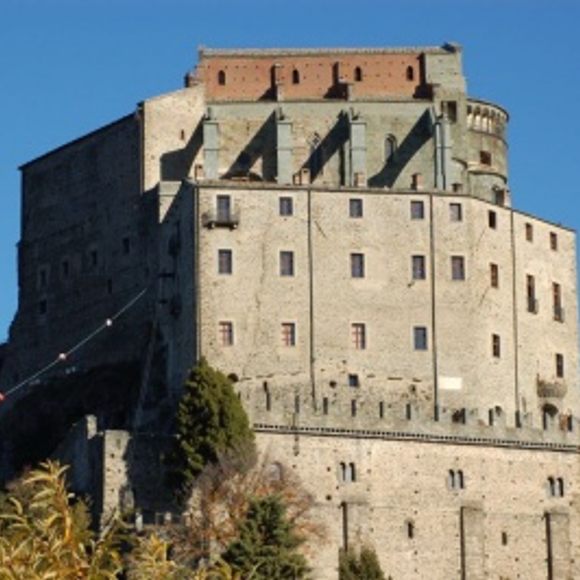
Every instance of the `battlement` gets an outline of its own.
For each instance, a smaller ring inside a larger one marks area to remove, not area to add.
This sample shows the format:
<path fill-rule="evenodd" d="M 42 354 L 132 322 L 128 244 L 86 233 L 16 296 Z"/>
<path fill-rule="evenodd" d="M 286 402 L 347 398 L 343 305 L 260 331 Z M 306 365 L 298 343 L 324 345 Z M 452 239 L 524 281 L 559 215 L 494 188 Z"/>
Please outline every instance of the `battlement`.
<path fill-rule="evenodd" d="M 498 408 L 487 410 L 460 408 L 439 408 L 436 418 L 432 403 L 425 401 L 383 401 L 375 394 L 350 392 L 346 393 L 337 392 L 331 397 L 324 397 L 314 405 L 306 387 L 291 391 L 268 387 L 251 393 L 240 394 L 256 431 L 308 436 L 323 436 L 370 439 L 407 440 L 456 445 L 477 445 L 493 447 L 510 447 L 524 449 L 538 449 L 580 453 L 580 422 L 577 417 L 562 415 L 543 418 L 543 428 L 539 428 L 535 417 L 530 413 L 510 418 Z"/>

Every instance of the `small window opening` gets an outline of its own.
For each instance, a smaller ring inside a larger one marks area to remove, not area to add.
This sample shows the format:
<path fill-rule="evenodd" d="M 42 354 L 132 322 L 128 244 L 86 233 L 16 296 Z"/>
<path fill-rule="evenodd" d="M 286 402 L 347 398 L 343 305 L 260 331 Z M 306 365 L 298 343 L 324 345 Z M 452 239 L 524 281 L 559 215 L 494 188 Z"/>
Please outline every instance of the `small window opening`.
<path fill-rule="evenodd" d="M 352 399 L 354 400 L 351 400 L 351 416 L 354 417 L 357 415 L 357 403 L 356 399 Z"/>
<path fill-rule="evenodd" d="M 406 79 L 409 81 L 413 81 L 415 77 L 415 72 L 413 67 L 412 66 L 408 66 L 406 70 Z"/>
<path fill-rule="evenodd" d="M 296 414 L 299 414 L 300 412 L 300 396 L 298 395 L 295 396 L 294 406 L 294 410 Z"/>
<path fill-rule="evenodd" d="M 499 286 L 499 268 L 497 264 L 491 263 L 490 266 L 490 283 L 492 288 L 498 288 Z"/>
<path fill-rule="evenodd" d="M 557 378 L 563 378 L 564 376 L 564 355 L 558 352 L 555 356 L 556 370 L 556 374 Z"/>
<path fill-rule="evenodd" d="M 129 237 L 125 237 L 122 241 L 123 252 L 126 256 L 130 253 L 131 249 L 131 241 Z"/>
<path fill-rule="evenodd" d="M 488 222 L 489 228 L 494 229 L 498 228 L 497 227 L 497 215 L 495 211 L 490 210 L 488 213 Z"/>
<path fill-rule="evenodd" d="M 266 409 L 267 411 L 271 411 L 271 393 L 268 391 L 265 392 L 266 402 Z"/>
<path fill-rule="evenodd" d="M 292 83 L 295 84 L 299 84 L 300 82 L 300 74 L 298 70 L 296 69 L 295 68 L 292 72 Z"/>
<path fill-rule="evenodd" d="M 480 151 L 480 163 L 481 165 L 490 166 L 492 165 L 492 156 L 490 152 L 486 151 Z"/>
<path fill-rule="evenodd" d="M 324 397 L 322 403 L 323 403 L 322 408 L 323 415 L 328 415 L 329 411 L 329 401 L 327 397 Z"/>
<path fill-rule="evenodd" d="M 551 250 L 556 251 L 558 250 L 558 237 L 556 233 L 552 232 L 550 234 L 550 246 Z"/>
<path fill-rule="evenodd" d="M 90 259 L 91 265 L 92 267 L 96 267 L 98 264 L 98 253 L 96 250 L 92 250 L 90 253 Z"/>
<path fill-rule="evenodd" d="M 407 535 L 408 539 L 413 539 L 415 534 L 415 527 L 413 522 L 412 521 L 408 521 L 406 526 L 407 530 Z"/>
<path fill-rule="evenodd" d="M 533 225 L 529 223 L 525 223 L 525 233 L 526 241 L 531 242 L 533 242 L 534 233 L 533 229 Z"/>
<path fill-rule="evenodd" d="M 384 418 L 384 403 L 385 402 L 381 401 L 379 403 L 379 418 Z"/>
<path fill-rule="evenodd" d="M 506 532 L 504 530 L 501 535 L 501 541 L 503 546 L 507 546 L 508 544 L 508 536 Z"/>
<path fill-rule="evenodd" d="M 63 278 L 68 278 L 70 273 L 70 265 L 69 261 L 65 259 L 65 260 L 62 261 L 61 266 L 61 270 Z"/>
<path fill-rule="evenodd" d="M 412 220 L 423 220 L 425 216 L 424 205 L 424 201 L 410 201 L 410 215 Z"/>
<path fill-rule="evenodd" d="M 397 148 L 397 141 L 394 135 L 391 134 L 386 136 L 385 141 L 385 162 L 388 162 L 394 160 Z"/>
<path fill-rule="evenodd" d="M 502 357 L 501 356 L 501 340 L 500 336 L 496 334 L 492 334 L 492 353 L 493 357 L 498 358 Z"/>
<path fill-rule="evenodd" d="M 351 198 L 349 201 L 349 218 L 363 218 L 363 200 L 356 198 Z"/>
<path fill-rule="evenodd" d="M 359 377 L 358 374 L 349 374 L 348 377 L 348 386 L 354 388 L 358 388 L 360 385 Z"/>
<path fill-rule="evenodd" d="M 226 83 L 226 75 L 225 71 L 221 70 L 218 73 L 218 83 L 220 86 L 224 86 Z"/>
<path fill-rule="evenodd" d="M 47 300 L 41 300 L 38 305 L 38 308 L 39 314 L 44 315 L 47 313 Z"/>
<path fill-rule="evenodd" d="M 354 78 L 355 82 L 361 82 L 363 79 L 363 75 L 361 67 L 357 66 L 355 69 L 354 74 Z"/>
<path fill-rule="evenodd" d="M 279 215 L 287 217 L 293 215 L 293 197 L 279 197 Z"/>
<path fill-rule="evenodd" d="M 107 292 L 110 296 L 113 292 L 113 283 L 112 279 L 109 278 L 107 281 Z"/>

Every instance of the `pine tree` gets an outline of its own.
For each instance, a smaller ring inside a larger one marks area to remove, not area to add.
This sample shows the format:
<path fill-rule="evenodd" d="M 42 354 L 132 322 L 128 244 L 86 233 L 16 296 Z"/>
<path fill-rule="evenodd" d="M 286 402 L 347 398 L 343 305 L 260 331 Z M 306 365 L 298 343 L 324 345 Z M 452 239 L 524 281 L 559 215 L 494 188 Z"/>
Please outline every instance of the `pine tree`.
<path fill-rule="evenodd" d="M 304 556 L 297 551 L 304 540 L 296 533 L 286 514 L 286 508 L 279 496 L 271 495 L 251 501 L 246 517 L 239 526 L 239 537 L 229 546 L 222 558 L 244 577 L 248 576 L 255 580 L 294 579 L 303 579 L 309 570 Z"/>
<path fill-rule="evenodd" d="M 365 545 L 358 555 L 351 551 L 341 550 L 339 556 L 339 580 L 385 580 L 384 574 L 380 566 L 375 550 Z"/>
<path fill-rule="evenodd" d="M 221 372 L 213 368 L 202 358 L 199 363 L 191 372 L 188 380 L 184 386 L 184 391 L 177 415 L 177 433 L 176 444 L 168 459 L 171 475 L 171 484 L 182 497 L 186 497 L 191 490 L 193 482 L 207 464 L 216 462 L 220 454 L 235 451 L 246 458 L 254 453 L 254 436 L 246 414 L 230 380 Z"/>

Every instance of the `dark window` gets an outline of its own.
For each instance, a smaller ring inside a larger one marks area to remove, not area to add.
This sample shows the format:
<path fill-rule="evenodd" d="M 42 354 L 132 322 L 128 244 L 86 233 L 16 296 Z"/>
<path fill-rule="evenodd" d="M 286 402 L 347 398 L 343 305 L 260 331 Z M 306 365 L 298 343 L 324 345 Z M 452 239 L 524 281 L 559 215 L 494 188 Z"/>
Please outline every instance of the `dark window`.
<path fill-rule="evenodd" d="M 290 322 L 282 323 L 282 345 L 288 347 L 292 347 L 296 345 L 296 327 L 295 323 Z"/>
<path fill-rule="evenodd" d="M 69 261 L 65 259 L 65 260 L 62 261 L 61 266 L 62 277 L 65 279 L 69 278 L 70 272 L 70 265 Z"/>
<path fill-rule="evenodd" d="M 418 327 L 414 327 L 413 331 L 414 341 L 414 350 L 428 350 L 428 341 L 427 328 L 422 326 Z"/>
<path fill-rule="evenodd" d="M 412 256 L 412 276 L 413 280 L 424 280 L 426 277 L 425 256 L 420 255 Z"/>
<path fill-rule="evenodd" d="M 232 346 L 234 343 L 234 336 L 233 323 L 230 321 L 220 321 L 218 326 L 219 334 L 219 338 L 221 346 Z"/>
<path fill-rule="evenodd" d="M 357 66 L 354 71 L 354 78 L 355 82 L 361 82 L 363 79 L 363 75 L 361 67 L 359 67 Z"/>
<path fill-rule="evenodd" d="M 38 308 L 39 314 L 44 315 L 47 313 L 47 300 L 41 300 L 38 304 Z"/>
<path fill-rule="evenodd" d="M 218 273 L 221 274 L 228 275 L 232 274 L 233 269 L 232 250 L 228 249 L 218 249 Z"/>
<path fill-rule="evenodd" d="M 490 210 L 488 213 L 488 224 L 490 228 L 495 229 L 497 228 L 497 215 L 495 211 Z"/>
<path fill-rule="evenodd" d="M 503 546 L 507 546 L 508 544 L 508 536 L 506 532 L 502 532 L 501 537 L 501 542 Z"/>
<path fill-rule="evenodd" d="M 500 336 L 496 334 L 492 334 L 492 353 L 493 357 L 500 358 L 501 356 L 501 340 Z"/>
<path fill-rule="evenodd" d="M 460 203 L 450 203 L 449 207 L 450 213 L 450 220 L 453 222 L 461 222 L 462 220 L 462 204 Z"/>
<path fill-rule="evenodd" d="M 424 220 L 424 201 L 410 201 L 410 207 L 411 219 L 416 220 Z"/>
<path fill-rule="evenodd" d="M 107 282 L 107 291 L 110 296 L 113 292 L 113 283 L 112 279 L 108 279 Z"/>
<path fill-rule="evenodd" d="M 328 415 L 329 409 L 329 401 L 327 397 L 323 397 L 323 402 L 322 400 L 323 405 L 322 407 L 322 411 L 324 415 Z"/>
<path fill-rule="evenodd" d="M 413 81 L 415 76 L 413 67 L 412 66 L 408 66 L 406 70 L 406 79 L 409 81 Z"/>
<path fill-rule="evenodd" d="M 525 232 L 526 240 L 530 242 L 533 242 L 534 231 L 533 230 L 533 225 L 529 223 L 525 223 Z"/>
<path fill-rule="evenodd" d="M 349 374 L 348 377 L 348 386 L 354 388 L 358 388 L 360 385 L 359 378 L 358 374 Z"/>
<path fill-rule="evenodd" d="M 452 280 L 465 280 L 465 261 L 463 256 L 451 256 L 451 266 Z"/>
<path fill-rule="evenodd" d="M 526 288 L 527 304 L 527 308 L 528 312 L 534 313 L 538 313 L 538 301 L 536 300 L 535 285 L 535 277 L 531 275 L 526 275 Z"/>
<path fill-rule="evenodd" d="M 349 200 L 349 216 L 352 218 L 363 218 L 363 199 L 353 198 Z"/>
<path fill-rule="evenodd" d="M 552 283 L 553 305 L 553 317 L 555 321 L 564 322 L 564 311 L 562 305 L 562 297 L 561 286 L 557 283 Z"/>
<path fill-rule="evenodd" d="M 395 135 L 389 134 L 385 139 L 385 162 L 387 162 L 394 159 L 396 153 L 397 147 L 397 141 Z"/>
<path fill-rule="evenodd" d="M 126 255 L 130 253 L 131 249 L 131 245 L 130 238 L 126 237 L 124 239 L 123 237 L 122 243 L 123 253 Z"/>
<path fill-rule="evenodd" d="M 407 532 L 407 536 L 409 539 L 413 539 L 415 534 L 415 530 L 414 523 L 410 521 L 409 520 L 406 524 Z"/>
<path fill-rule="evenodd" d="M 98 264 L 98 254 L 97 250 L 91 250 L 90 255 L 90 262 L 92 267 L 96 267 Z"/>
<path fill-rule="evenodd" d="M 280 276 L 294 276 L 294 252 L 290 251 L 280 251 Z"/>
<path fill-rule="evenodd" d="M 222 86 L 226 84 L 226 75 L 225 71 L 221 70 L 218 73 L 218 84 Z"/>
<path fill-rule="evenodd" d="M 293 198 L 289 197 L 279 197 L 279 216 L 293 216 Z"/>
<path fill-rule="evenodd" d="M 480 163 L 481 165 L 490 166 L 492 165 L 492 157 L 490 152 L 486 151 L 480 151 Z"/>
<path fill-rule="evenodd" d="M 497 264 L 491 263 L 490 266 L 490 279 L 491 287 L 496 288 L 500 287 L 499 286 L 499 268 Z"/>
<path fill-rule="evenodd" d="M 217 209 L 217 222 L 229 222 L 231 218 L 231 197 L 228 195 L 218 195 L 216 199 Z"/>
<path fill-rule="evenodd" d="M 355 417 L 357 414 L 357 402 L 354 398 L 352 401 L 351 399 L 351 416 Z"/>
<path fill-rule="evenodd" d="M 351 253 L 351 278 L 365 278 L 365 267 L 364 254 L 360 253 Z"/>
<path fill-rule="evenodd" d="M 352 323 L 351 328 L 352 342 L 355 349 L 360 350 L 366 349 L 366 327 L 364 323 Z"/>
<path fill-rule="evenodd" d="M 296 69 L 295 68 L 292 72 L 292 80 L 293 84 L 299 84 L 300 82 L 300 74 L 298 70 Z"/>
<path fill-rule="evenodd" d="M 45 267 L 39 270 L 39 284 L 40 288 L 44 288 L 47 286 L 48 280 L 48 273 Z"/>
<path fill-rule="evenodd" d="M 555 356 L 556 371 L 556 375 L 559 379 L 564 377 L 564 358 L 563 354 L 557 353 Z"/>
<path fill-rule="evenodd" d="M 558 238 L 556 233 L 552 232 L 550 234 L 550 248 L 555 251 L 559 250 L 558 249 Z"/>

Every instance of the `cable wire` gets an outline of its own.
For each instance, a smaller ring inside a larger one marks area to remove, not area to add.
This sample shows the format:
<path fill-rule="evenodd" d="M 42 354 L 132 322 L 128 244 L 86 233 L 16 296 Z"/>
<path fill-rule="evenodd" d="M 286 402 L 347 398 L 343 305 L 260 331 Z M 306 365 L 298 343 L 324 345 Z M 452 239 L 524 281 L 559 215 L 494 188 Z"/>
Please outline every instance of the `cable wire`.
<path fill-rule="evenodd" d="M 60 363 L 66 361 L 68 357 L 80 349 L 98 335 L 104 330 L 110 328 L 116 320 L 137 303 L 147 292 L 147 288 L 145 288 L 134 297 L 118 311 L 112 316 L 106 319 L 104 323 L 68 350 L 60 353 L 53 361 L 32 375 L 11 388 L 4 393 L 0 393 L 0 402 L 4 400 L 7 396 L 11 395 L 41 376 Z"/>

